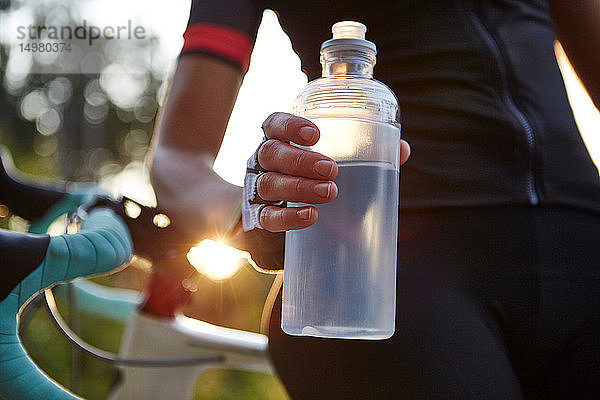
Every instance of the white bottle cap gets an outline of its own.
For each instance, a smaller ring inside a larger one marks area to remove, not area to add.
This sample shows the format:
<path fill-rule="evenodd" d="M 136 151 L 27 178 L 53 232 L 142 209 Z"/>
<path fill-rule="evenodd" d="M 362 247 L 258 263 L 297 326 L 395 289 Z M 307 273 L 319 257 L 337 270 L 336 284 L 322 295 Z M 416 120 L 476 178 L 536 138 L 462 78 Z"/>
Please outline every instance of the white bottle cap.
<path fill-rule="evenodd" d="M 332 27 L 333 39 L 340 39 L 344 38 L 351 39 L 358 39 L 365 40 L 365 34 L 367 29 L 365 25 L 361 23 L 353 21 L 342 21 L 335 23 Z"/>
<path fill-rule="evenodd" d="M 322 44 L 321 51 L 328 47 L 338 45 L 350 46 L 352 47 L 357 46 L 367 48 L 376 53 L 376 48 L 375 44 L 365 39 L 365 34 L 367 29 L 365 25 L 361 23 L 353 21 L 343 21 L 333 24 L 332 29 L 333 37 Z"/>

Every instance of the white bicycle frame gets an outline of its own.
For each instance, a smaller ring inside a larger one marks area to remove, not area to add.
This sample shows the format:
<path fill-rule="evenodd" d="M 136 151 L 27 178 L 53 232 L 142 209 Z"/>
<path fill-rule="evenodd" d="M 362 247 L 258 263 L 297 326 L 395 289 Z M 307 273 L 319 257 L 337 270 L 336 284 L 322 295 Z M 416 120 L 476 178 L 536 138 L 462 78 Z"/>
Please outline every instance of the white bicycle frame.
<path fill-rule="evenodd" d="M 138 292 L 105 287 L 86 280 L 73 281 L 78 309 L 112 318 L 128 324 L 123 338 L 119 358 L 124 359 L 145 360 L 206 359 L 210 361 L 199 364 L 177 366 L 139 367 L 125 366 L 120 368 L 122 375 L 120 380 L 111 392 L 108 399 L 115 400 L 146 399 L 150 400 L 173 399 L 191 399 L 198 376 L 208 369 L 221 368 L 254 371 L 266 373 L 275 373 L 268 354 L 268 339 L 266 335 L 222 327 L 184 316 L 179 315 L 172 319 L 156 317 L 140 313 L 136 310 L 140 300 Z"/>

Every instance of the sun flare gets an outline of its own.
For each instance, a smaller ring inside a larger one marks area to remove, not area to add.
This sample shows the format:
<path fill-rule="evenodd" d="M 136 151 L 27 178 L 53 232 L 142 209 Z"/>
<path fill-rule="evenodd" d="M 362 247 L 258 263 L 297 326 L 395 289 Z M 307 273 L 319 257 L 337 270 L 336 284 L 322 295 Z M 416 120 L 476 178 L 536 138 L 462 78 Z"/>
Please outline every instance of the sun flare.
<path fill-rule="evenodd" d="M 219 281 L 231 278 L 238 272 L 241 265 L 241 260 L 249 258 L 247 253 L 235 249 L 220 242 L 213 241 L 208 239 L 203 241 L 195 247 L 191 248 L 187 255 L 187 258 L 197 271 L 212 280 Z"/>

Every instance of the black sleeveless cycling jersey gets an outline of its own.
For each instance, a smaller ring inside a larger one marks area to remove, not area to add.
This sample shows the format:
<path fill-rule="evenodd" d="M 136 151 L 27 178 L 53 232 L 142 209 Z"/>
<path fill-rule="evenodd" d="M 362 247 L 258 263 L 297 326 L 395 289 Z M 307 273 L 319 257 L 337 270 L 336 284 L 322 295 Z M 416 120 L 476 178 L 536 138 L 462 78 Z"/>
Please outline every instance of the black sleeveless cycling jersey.
<path fill-rule="evenodd" d="M 318 1 L 248 1 L 222 0 L 218 2 L 194 0 L 183 54 L 199 52 L 214 55 L 245 69 L 262 11 L 266 8 L 275 9 L 310 80 L 320 76 L 319 51 L 321 42 L 329 38 L 331 24 L 343 20 L 358 20 L 367 26 L 367 38 L 378 46 L 375 78 L 387 84 L 399 98 L 403 136 L 413 149 L 410 159 L 402 168 L 401 203 L 404 208 L 483 205 L 520 204 L 570 206 L 600 211 L 600 185 L 598 171 L 591 160 L 577 129 L 554 54 L 555 35 L 547 1 L 537 0 L 486 1 L 462 0 L 348 1 L 340 3 L 325 3 Z"/>

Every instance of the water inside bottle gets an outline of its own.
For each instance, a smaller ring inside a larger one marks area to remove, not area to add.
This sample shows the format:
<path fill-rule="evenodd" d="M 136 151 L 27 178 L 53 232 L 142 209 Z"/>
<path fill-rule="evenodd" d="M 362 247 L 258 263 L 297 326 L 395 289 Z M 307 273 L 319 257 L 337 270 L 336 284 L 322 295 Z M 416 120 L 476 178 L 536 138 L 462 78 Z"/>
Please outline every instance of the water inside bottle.
<path fill-rule="evenodd" d="M 390 337 L 394 330 L 397 235 L 398 201 L 398 170 L 392 163 L 371 161 L 346 161 L 338 163 L 339 173 L 335 181 L 339 189 L 338 197 L 332 203 L 317 205 L 319 219 L 315 225 L 306 229 L 287 232 L 286 245 L 284 303 L 283 312 L 285 316 L 283 330 L 289 334 L 344 338 L 364 338 L 373 339 Z"/>

